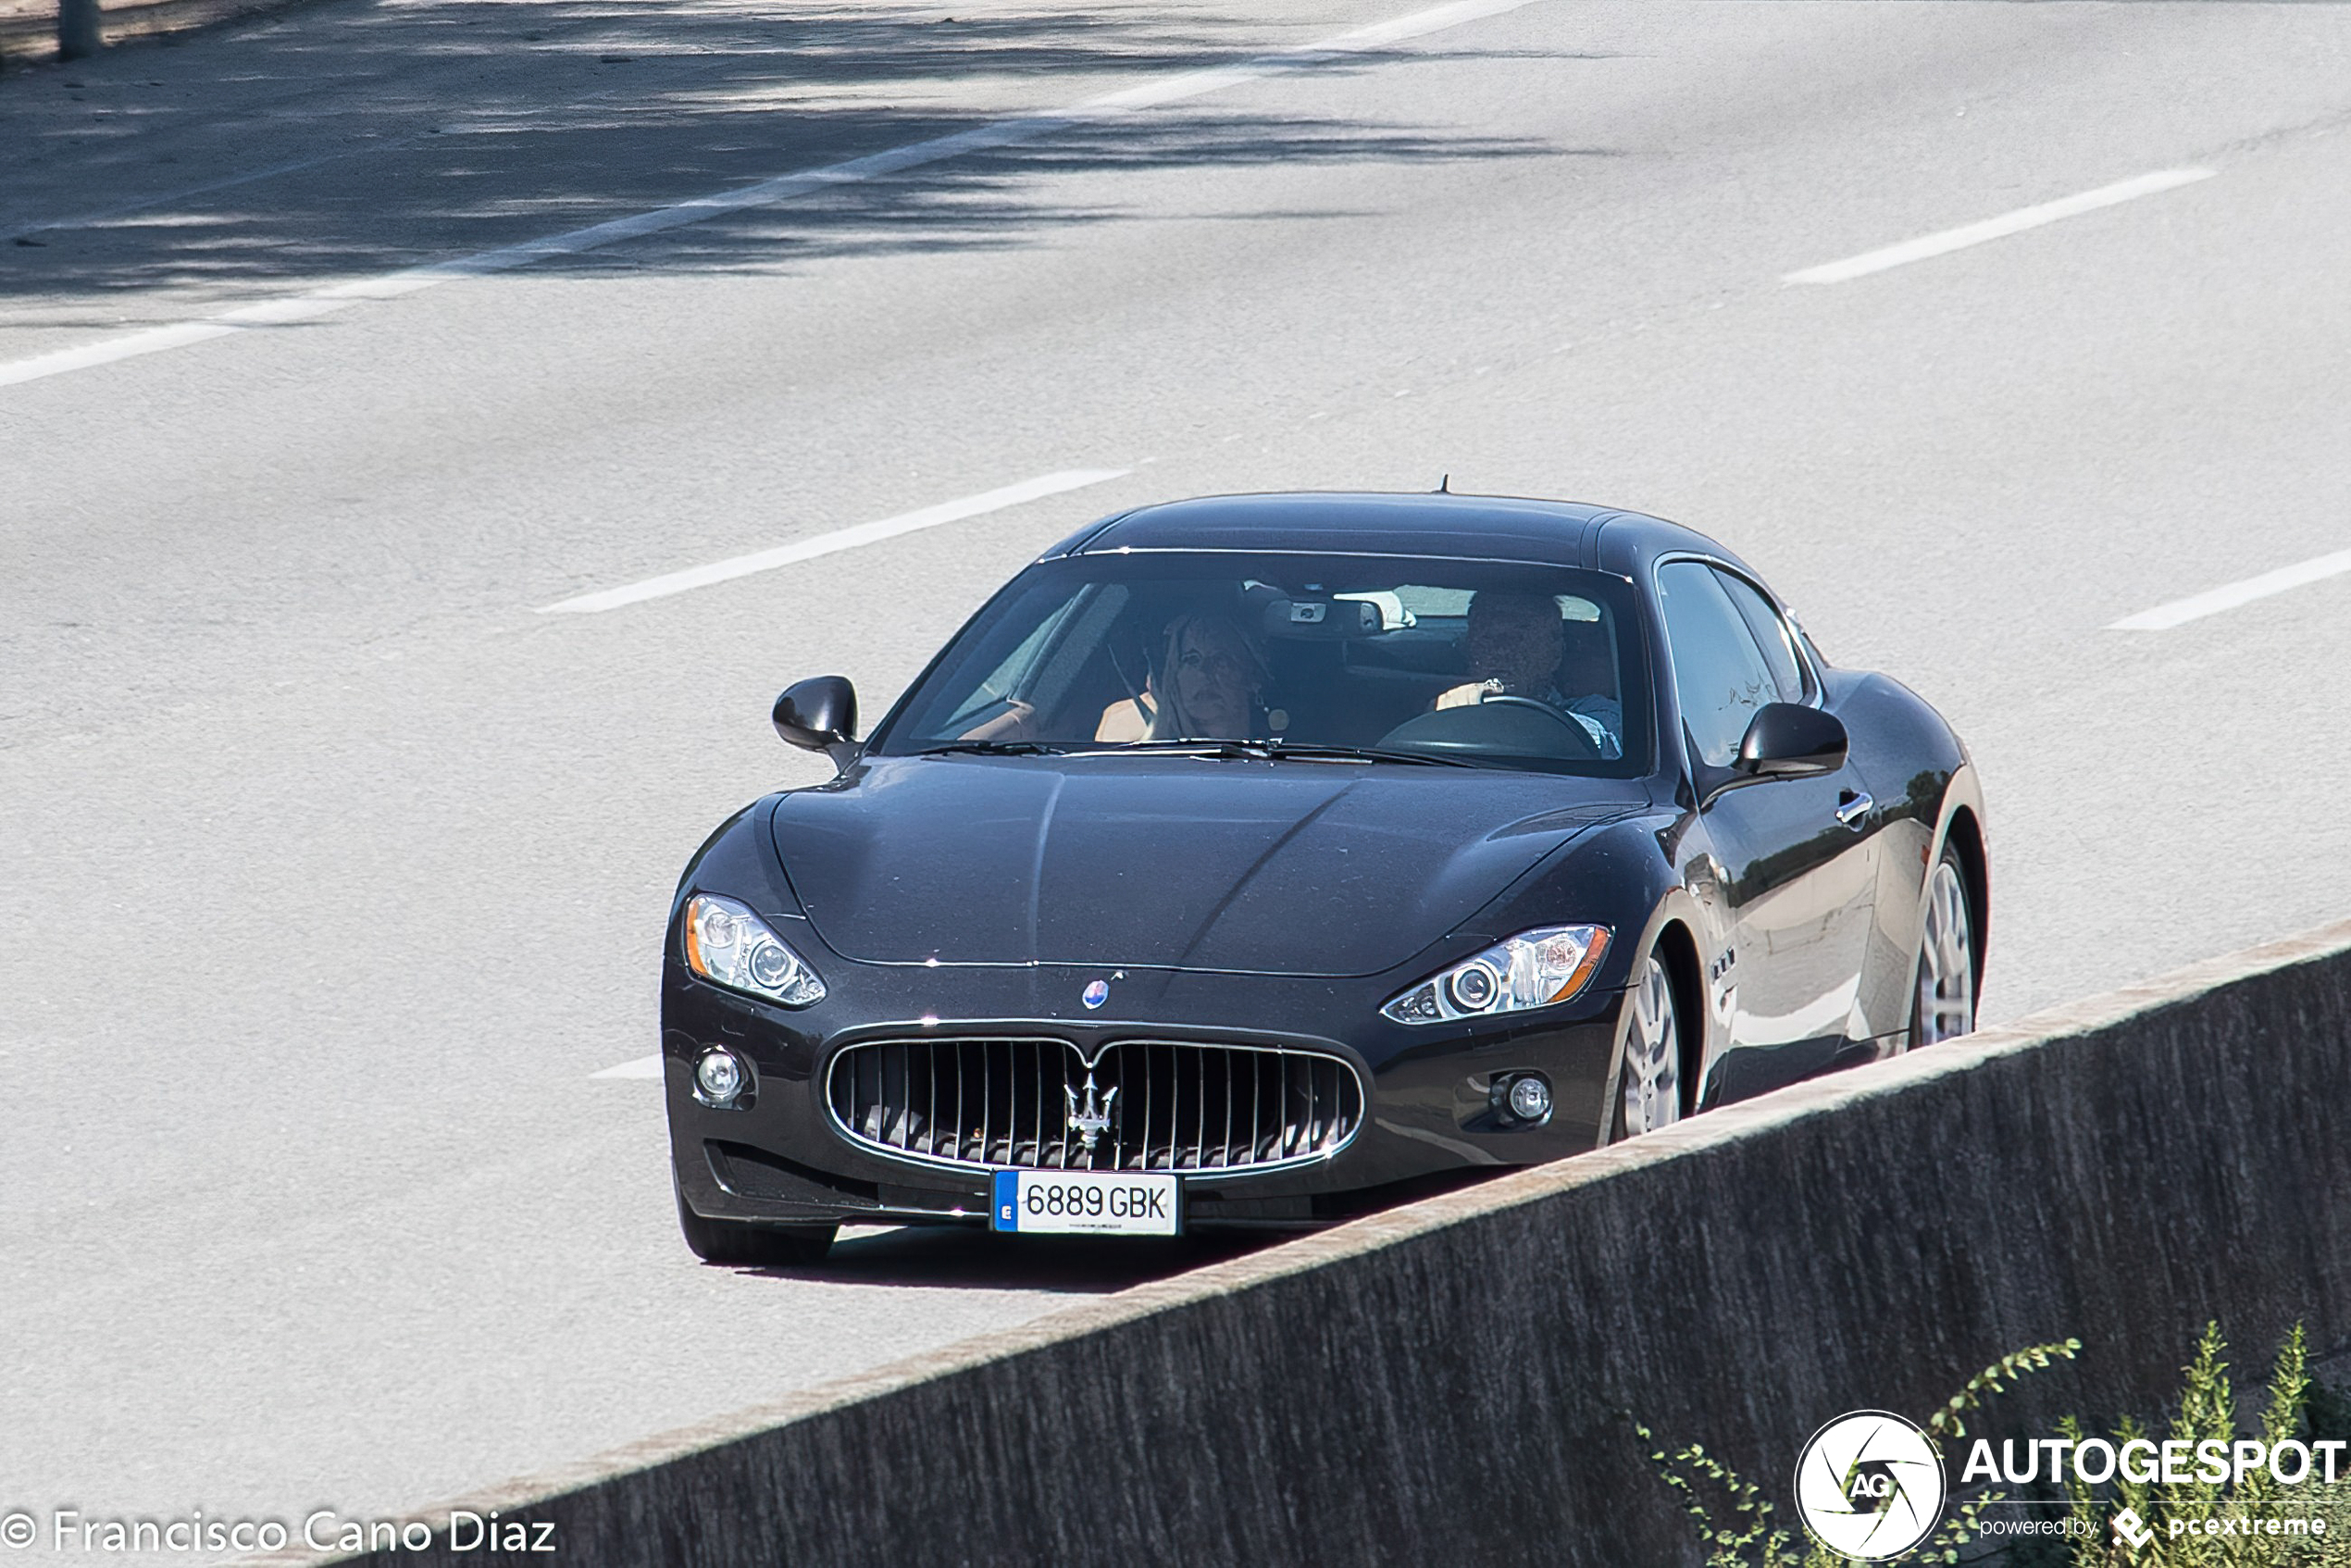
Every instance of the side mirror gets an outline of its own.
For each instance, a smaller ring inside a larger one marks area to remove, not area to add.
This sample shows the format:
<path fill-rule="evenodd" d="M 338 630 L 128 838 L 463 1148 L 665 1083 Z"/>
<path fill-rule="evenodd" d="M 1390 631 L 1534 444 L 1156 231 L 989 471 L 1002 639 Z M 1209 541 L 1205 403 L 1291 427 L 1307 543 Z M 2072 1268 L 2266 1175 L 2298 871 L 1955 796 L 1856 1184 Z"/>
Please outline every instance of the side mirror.
<path fill-rule="evenodd" d="M 842 676 L 826 676 L 801 680 L 784 690 L 776 700 L 770 716 L 781 740 L 800 749 L 826 752 L 841 766 L 855 750 L 856 700 L 852 683 Z"/>
<path fill-rule="evenodd" d="M 1757 778 L 1813 775 L 1834 771 L 1844 764 L 1848 749 L 1847 732 L 1837 717 L 1818 709 L 1788 703 L 1772 703 L 1759 708 L 1743 738 L 1732 768 L 1735 774 Z"/>

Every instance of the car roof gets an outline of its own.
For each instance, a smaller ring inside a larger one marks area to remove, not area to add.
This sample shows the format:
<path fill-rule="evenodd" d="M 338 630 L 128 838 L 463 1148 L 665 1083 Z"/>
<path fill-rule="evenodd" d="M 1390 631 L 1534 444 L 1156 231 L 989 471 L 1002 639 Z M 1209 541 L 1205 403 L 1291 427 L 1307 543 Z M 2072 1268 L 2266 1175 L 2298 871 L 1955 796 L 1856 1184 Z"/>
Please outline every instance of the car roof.
<path fill-rule="evenodd" d="M 1640 558 L 1680 549 L 1728 556 L 1712 540 L 1661 519 L 1605 506 L 1539 499 L 1436 493 L 1350 492 L 1290 492 L 1204 497 L 1150 505 L 1113 516 L 1062 542 L 1044 558 L 1136 550 L 1191 550 L 1329 552 L 1526 561 L 1534 564 L 1626 569 Z M 1610 546 L 1605 564 L 1597 544 L 1605 524 Z"/>

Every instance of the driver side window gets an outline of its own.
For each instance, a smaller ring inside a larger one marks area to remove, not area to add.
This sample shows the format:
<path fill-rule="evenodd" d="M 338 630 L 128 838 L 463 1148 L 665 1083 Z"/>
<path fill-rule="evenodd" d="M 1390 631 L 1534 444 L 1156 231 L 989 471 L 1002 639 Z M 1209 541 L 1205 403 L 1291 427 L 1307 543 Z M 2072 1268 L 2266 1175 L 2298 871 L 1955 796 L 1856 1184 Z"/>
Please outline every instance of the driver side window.
<path fill-rule="evenodd" d="M 1729 597 L 1719 576 L 1706 565 L 1695 561 L 1673 563 L 1658 570 L 1659 598 L 1671 648 L 1677 703 L 1698 756 L 1711 767 L 1728 767 L 1756 711 L 1768 703 L 1800 700 L 1803 693 L 1785 691 L 1744 617 Z"/>
<path fill-rule="evenodd" d="M 1717 572 L 1724 589 L 1748 623 L 1785 701 L 1801 702 L 1810 688 L 1786 626 L 1761 592 L 1747 580 L 1724 572 Z"/>

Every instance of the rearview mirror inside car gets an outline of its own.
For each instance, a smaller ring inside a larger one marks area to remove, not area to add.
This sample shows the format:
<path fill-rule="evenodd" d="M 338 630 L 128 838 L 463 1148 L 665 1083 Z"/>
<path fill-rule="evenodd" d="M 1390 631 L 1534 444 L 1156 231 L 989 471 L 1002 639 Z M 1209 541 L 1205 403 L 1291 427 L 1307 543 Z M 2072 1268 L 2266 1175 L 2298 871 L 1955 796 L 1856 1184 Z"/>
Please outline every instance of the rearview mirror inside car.
<path fill-rule="evenodd" d="M 1267 603 L 1261 614 L 1261 631 L 1265 638 L 1289 641 L 1337 641 L 1379 635 L 1386 628 L 1384 610 L 1376 602 L 1336 596 L 1328 599 L 1275 599 Z"/>

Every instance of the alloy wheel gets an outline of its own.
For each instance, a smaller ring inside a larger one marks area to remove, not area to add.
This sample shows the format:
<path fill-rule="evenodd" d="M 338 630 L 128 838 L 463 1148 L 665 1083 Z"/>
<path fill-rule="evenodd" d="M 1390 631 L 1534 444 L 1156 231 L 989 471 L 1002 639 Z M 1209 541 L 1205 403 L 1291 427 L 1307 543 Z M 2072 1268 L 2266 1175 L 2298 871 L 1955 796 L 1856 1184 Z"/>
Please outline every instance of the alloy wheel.
<path fill-rule="evenodd" d="M 1621 1078 L 1619 1118 L 1623 1137 L 1635 1137 L 1681 1120 L 1682 1100 L 1679 1072 L 1681 1053 L 1678 1023 L 1671 984 L 1664 967 L 1653 954 L 1648 958 L 1634 993 Z"/>
<path fill-rule="evenodd" d="M 1966 894 L 1957 867 L 1947 853 L 1937 865 L 1930 879 L 1921 959 L 1917 974 L 1911 1045 L 1929 1045 L 1968 1034 L 1975 1027 L 1975 982 L 1972 926 Z"/>

